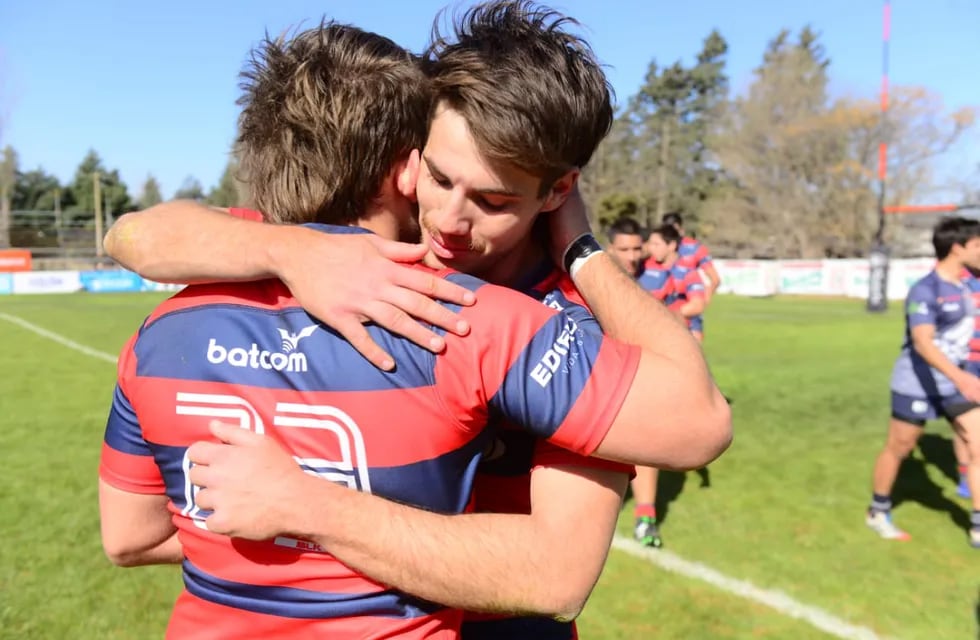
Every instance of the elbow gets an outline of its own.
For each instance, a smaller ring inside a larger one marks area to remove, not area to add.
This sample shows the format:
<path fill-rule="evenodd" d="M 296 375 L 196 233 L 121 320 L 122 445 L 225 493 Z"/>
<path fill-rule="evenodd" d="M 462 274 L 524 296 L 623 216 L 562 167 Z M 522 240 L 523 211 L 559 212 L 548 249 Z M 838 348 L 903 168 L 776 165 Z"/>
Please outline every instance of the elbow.
<path fill-rule="evenodd" d="M 131 548 L 124 544 L 104 539 L 103 540 L 103 549 L 106 556 L 113 565 L 120 567 L 132 567 L 141 565 L 139 551 Z"/>
<path fill-rule="evenodd" d="M 715 386 L 708 408 L 705 412 L 704 423 L 704 445 L 703 458 L 697 466 L 702 467 L 717 459 L 729 448 L 733 441 L 733 433 L 731 409 L 728 402 Z"/>
<path fill-rule="evenodd" d="M 585 601 L 573 602 L 569 601 L 562 606 L 558 608 L 558 612 L 550 615 L 555 620 L 559 622 L 568 623 L 574 621 L 581 613 L 584 607 Z"/>
<path fill-rule="evenodd" d="M 134 236 L 134 225 L 135 219 L 134 214 L 126 214 L 118 219 L 107 232 L 102 241 L 103 247 L 107 255 L 127 269 L 138 272 L 142 266 L 139 262 L 139 258 L 142 252 L 126 251 L 126 244 L 131 243 Z"/>
<path fill-rule="evenodd" d="M 685 471 L 703 468 L 718 458 L 729 448 L 733 441 L 733 434 L 731 410 L 727 401 L 717 388 L 714 388 L 710 399 L 703 403 L 692 425 L 691 434 L 696 440 L 686 450 L 685 460 L 673 469 L 679 471 Z"/>
<path fill-rule="evenodd" d="M 548 585 L 542 597 L 533 607 L 533 614 L 554 619 L 561 622 L 571 622 L 582 612 L 591 592 L 591 584 L 584 589 L 576 585 L 576 581 L 565 575 Z"/>
<path fill-rule="evenodd" d="M 118 230 L 124 223 L 126 216 L 124 215 L 113 224 L 103 238 L 102 242 L 103 248 L 108 256 L 116 260 L 117 240 L 117 236 Z"/>
<path fill-rule="evenodd" d="M 142 541 L 142 544 L 135 544 L 133 540 L 118 536 L 108 536 L 102 535 L 102 541 L 103 551 L 110 562 L 114 565 L 120 567 L 129 567 L 144 566 L 150 564 L 158 564 L 162 562 L 154 551 L 156 545 L 147 541 Z"/>
<path fill-rule="evenodd" d="M 588 560 L 590 545 L 586 544 L 579 552 L 585 554 L 572 557 L 555 558 L 549 565 L 557 571 L 543 573 L 549 577 L 540 581 L 538 591 L 539 597 L 532 607 L 534 615 L 548 617 L 561 622 L 571 622 L 581 614 L 597 582 L 604 564 L 605 556 L 609 542 L 608 540 L 597 555 L 604 561 L 596 563 Z"/>

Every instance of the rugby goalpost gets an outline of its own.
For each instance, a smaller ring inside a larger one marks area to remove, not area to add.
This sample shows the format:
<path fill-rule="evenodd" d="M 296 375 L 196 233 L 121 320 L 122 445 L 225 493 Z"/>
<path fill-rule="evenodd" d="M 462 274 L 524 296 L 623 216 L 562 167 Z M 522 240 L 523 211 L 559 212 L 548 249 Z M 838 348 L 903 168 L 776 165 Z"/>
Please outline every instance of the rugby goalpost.
<path fill-rule="evenodd" d="M 894 215 L 952 213 L 967 209 L 980 209 L 980 204 L 954 204 L 950 203 L 926 205 L 885 205 L 887 190 L 887 158 L 888 142 L 883 137 L 879 143 L 878 162 L 878 179 L 879 187 L 877 208 L 878 212 L 878 226 L 869 255 L 869 284 L 867 306 L 868 312 L 885 312 L 888 306 L 887 288 L 889 256 L 889 250 L 884 240 L 885 221 L 887 215 Z M 891 10 L 890 0 L 884 0 L 883 14 L 882 63 L 880 118 L 881 131 L 886 132 L 889 101 L 889 57 Z"/>

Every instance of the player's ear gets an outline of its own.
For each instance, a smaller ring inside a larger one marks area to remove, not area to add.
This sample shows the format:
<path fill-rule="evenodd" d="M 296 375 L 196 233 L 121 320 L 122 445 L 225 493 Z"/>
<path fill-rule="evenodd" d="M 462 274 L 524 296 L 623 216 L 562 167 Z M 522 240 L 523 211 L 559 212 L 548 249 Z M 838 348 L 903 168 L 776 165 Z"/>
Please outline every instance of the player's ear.
<path fill-rule="evenodd" d="M 547 212 L 556 210 L 563 204 L 577 183 L 580 173 L 579 168 L 573 168 L 556 180 L 546 195 L 541 211 Z"/>
<path fill-rule="evenodd" d="M 420 170 L 420 154 L 417 149 L 413 149 L 405 160 L 401 161 L 396 167 L 396 186 L 400 194 L 412 201 L 416 201 L 416 187 Z"/>

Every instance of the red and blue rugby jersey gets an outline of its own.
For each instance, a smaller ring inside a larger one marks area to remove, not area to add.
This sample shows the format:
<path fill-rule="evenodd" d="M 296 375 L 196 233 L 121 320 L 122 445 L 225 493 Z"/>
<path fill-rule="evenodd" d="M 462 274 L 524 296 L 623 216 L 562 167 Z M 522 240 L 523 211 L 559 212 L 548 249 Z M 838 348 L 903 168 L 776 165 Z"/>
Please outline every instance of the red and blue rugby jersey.
<path fill-rule="evenodd" d="M 669 266 L 655 261 L 651 259 L 646 262 L 644 270 L 637 279 L 639 285 L 658 299 L 662 301 L 672 310 L 677 311 L 690 299 L 704 297 L 705 293 L 705 288 L 702 280 L 696 269 L 691 269 L 681 265 L 679 259 Z M 692 319 L 686 318 L 689 325 Z"/>
<path fill-rule="evenodd" d="M 702 268 L 713 260 L 705 245 L 693 238 L 684 236 L 679 243 L 677 251 L 678 255 L 677 262 L 682 266 L 695 271 Z"/>
<path fill-rule="evenodd" d="M 644 269 L 637 278 L 638 284 L 645 290 L 649 292 L 657 299 L 667 304 L 672 300 L 672 297 L 675 293 L 676 282 L 671 276 L 671 269 L 663 264 L 656 261 L 651 258 L 644 264 Z"/>
<path fill-rule="evenodd" d="M 456 638 L 462 614 L 395 591 L 357 574 L 310 542 L 285 538 L 255 543 L 210 533 L 187 479 L 186 449 L 192 442 L 209 438 L 208 423 L 213 417 L 234 422 L 279 441 L 306 471 L 333 482 L 439 512 L 460 513 L 468 504 L 476 466 L 489 440 L 488 421 L 491 414 L 525 425 L 537 436 L 586 455 L 603 439 L 635 375 L 638 349 L 578 329 L 576 319 L 515 293 L 460 274 L 447 273 L 445 277 L 479 292 L 477 305 L 459 310 L 473 327 L 466 339 L 446 334 L 447 350 L 437 356 L 376 327 L 368 327 L 374 339 L 396 357 L 397 371 L 381 372 L 368 363 L 345 341 L 304 312 L 279 281 L 190 286 L 157 308 L 123 350 L 99 471 L 106 483 L 133 493 L 167 494 L 184 553 L 184 589 L 174 609 L 167 636 L 175 638 L 256 637 Z"/>
<path fill-rule="evenodd" d="M 475 510 L 479 512 L 525 514 L 531 513 L 531 472 L 538 467 L 570 466 L 605 469 L 632 475 L 634 467 L 576 454 L 536 437 L 518 425 L 504 421 L 497 426 L 494 444 L 488 457 L 483 460 L 477 469 L 474 498 Z M 504 616 L 466 612 L 462 629 L 462 640 L 478 640 L 502 638 L 513 640 L 573 640 L 578 637 L 574 622 L 559 622 L 549 618 Z M 581 330 L 602 332 L 568 275 L 548 261 L 515 288 L 552 308 L 574 315 Z"/>
<path fill-rule="evenodd" d="M 973 274 L 968 269 L 964 269 L 962 275 L 962 281 L 970 292 L 973 300 L 974 316 L 974 331 L 969 344 L 968 362 L 971 363 L 971 370 L 977 372 L 980 368 L 980 312 L 975 311 L 980 309 L 980 278 Z"/>

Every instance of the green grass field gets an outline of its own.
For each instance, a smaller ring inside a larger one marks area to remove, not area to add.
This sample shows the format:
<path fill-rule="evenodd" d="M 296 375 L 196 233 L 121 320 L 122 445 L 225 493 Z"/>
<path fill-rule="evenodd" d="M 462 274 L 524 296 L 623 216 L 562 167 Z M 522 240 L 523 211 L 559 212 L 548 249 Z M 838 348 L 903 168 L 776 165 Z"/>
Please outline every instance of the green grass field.
<path fill-rule="evenodd" d="M 860 302 L 795 298 L 753 300 L 719 297 L 709 310 L 706 349 L 718 381 L 734 402 L 736 437 L 733 447 L 702 476 L 663 474 L 659 497 L 666 547 L 681 556 L 765 588 L 781 590 L 796 599 L 887 637 L 925 640 L 977 638 L 978 553 L 966 545 L 968 505 L 956 498 L 948 427 L 930 423 L 920 448 L 905 466 L 896 491 L 896 520 L 914 536 L 908 544 L 879 541 L 863 524 L 872 464 L 887 427 L 888 372 L 902 334 L 899 308 L 884 316 L 867 316 Z M 97 460 L 115 372 L 113 365 L 68 348 L 0 319 L 0 452 L 0 638 L 160 638 L 181 581 L 176 567 L 114 569 L 101 553 L 96 496 Z M 598 587 L 579 623 L 583 640 L 651 638 L 832 638 L 807 624 L 692 579 L 680 577 L 614 550 Z M 85 295 L 0 297 L 0 309 L 91 348 L 115 354 L 161 296 L 157 294 Z M 629 535 L 630 513 L 625 509 L 619 526 Z"/>

